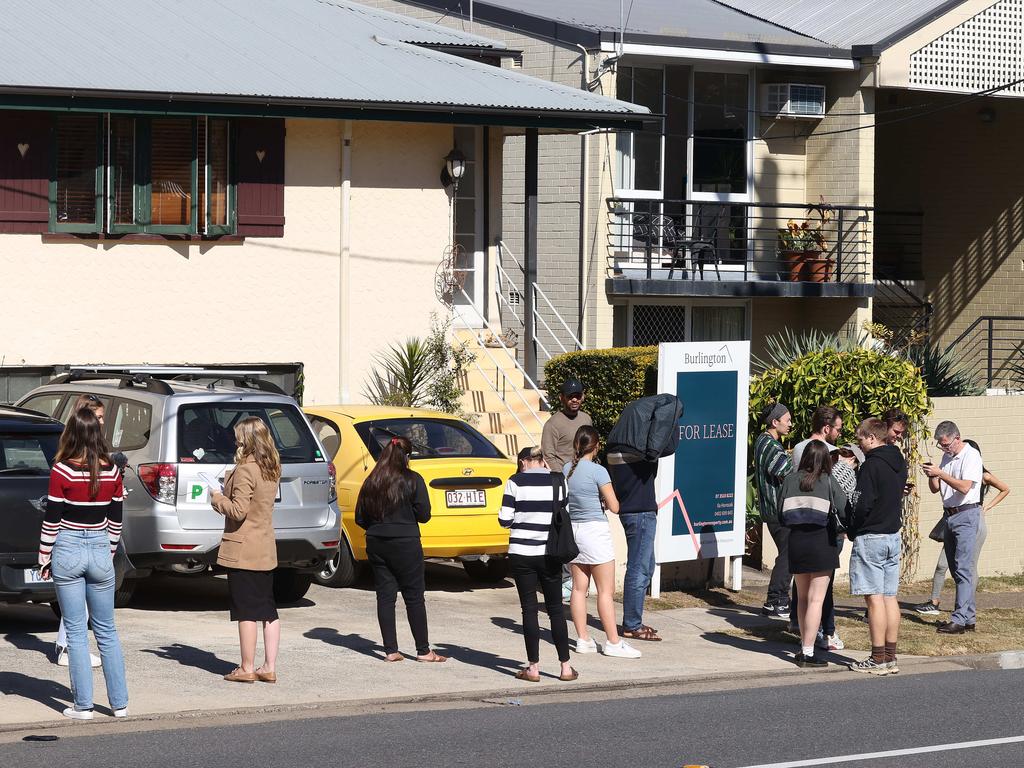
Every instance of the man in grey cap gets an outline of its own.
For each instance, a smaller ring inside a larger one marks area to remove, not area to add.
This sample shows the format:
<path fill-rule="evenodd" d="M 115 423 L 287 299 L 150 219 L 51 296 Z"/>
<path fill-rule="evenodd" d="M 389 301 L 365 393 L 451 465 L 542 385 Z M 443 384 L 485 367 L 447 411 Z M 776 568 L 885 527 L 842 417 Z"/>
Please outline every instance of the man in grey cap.
<path fill-rule="evenodd" d="M 563 383 L 560 389 L 560 399 L 561 409 L 550 416 L 543 429 L 541 444 L 544 459 L 552 472 L 561 472 L 564 464 L 573 460 L 574 454 L 573 444 L 576 433 L 581 426 L 592 426 L 592 417 L 581 409 L 584 398 L 584 386 L 578 379 L 570 378 Z"/>
<path fill-rule="evenodd" d="M 560 474 L 564 465 L 574 459 L 574 440 L 576 433 L 581 426 L 592 426 L 592 417 L 581 409 L 584 398 L 584 388 L 582 382 L 574 378 L 568 378 L 560 388 L 560 410 L 552 414 L 545 424 L 542 432 L 541 447 L 544 460 L 551 471 Z M 568 566 L 564 564 L 562 586 L 563 600 L 568 600 L 571 593 L 572 581 Z"/>

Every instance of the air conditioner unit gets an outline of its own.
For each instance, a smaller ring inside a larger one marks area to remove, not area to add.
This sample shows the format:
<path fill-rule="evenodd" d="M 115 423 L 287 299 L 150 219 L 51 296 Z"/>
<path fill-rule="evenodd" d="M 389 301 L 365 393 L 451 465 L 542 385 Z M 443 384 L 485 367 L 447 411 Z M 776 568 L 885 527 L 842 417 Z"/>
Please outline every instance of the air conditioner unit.
<path fill-rule="evenodd" d="M 819 119 L 825 116 L 825 86 L 819 85 L 788 83 L 774 83 L 761 85 L 761 112 L 763 116 L 786 118 L 804 118 Z"/>

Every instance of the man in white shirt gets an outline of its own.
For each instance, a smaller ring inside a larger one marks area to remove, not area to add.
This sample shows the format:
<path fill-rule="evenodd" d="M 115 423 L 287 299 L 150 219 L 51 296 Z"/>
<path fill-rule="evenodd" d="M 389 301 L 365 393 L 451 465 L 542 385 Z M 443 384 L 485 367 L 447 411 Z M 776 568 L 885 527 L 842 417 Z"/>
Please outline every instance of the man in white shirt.
<path fill-rule="evenodd" d="M 792 460 L 794 471 L 798 471 L 804 450 L 812 440 L 819 440 L 825 443 L 830 452 L 836 449 L 834 443 L 838 442 L 842 430 L 843 420 L 838 409 L 830 405 L 823 405 L 816 408 L 812 415 L 811 425 L 812 433 L 810 437 L 796 444 L 793 449 Z"/>
<path fill-rule="evenodd" d="M 935 429 L 936 444 L 944 453 L 938 469 L 930 462 L 923 464 L 922 471 L 929 477 L 929 487 L 932 492 L 941 494 L 947 525 L 944 547 L 956 587 L 955 609 L 950 621 L 939 625 L 937 631 L 944 634 L 959 634 L 976 629 L 975 593 L 977 578 L 974 556 L 981 517 L 981 491 L 983 479 L 983 465 L 980 453 L 962 440 L 958 426 L 950 421 L 943 421 Z"/>

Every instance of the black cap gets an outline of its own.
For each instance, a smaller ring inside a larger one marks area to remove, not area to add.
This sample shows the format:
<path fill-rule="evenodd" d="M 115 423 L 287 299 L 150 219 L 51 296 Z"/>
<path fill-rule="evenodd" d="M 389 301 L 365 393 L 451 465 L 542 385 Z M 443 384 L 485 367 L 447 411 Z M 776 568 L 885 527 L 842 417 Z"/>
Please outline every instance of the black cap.
<path fill-rule="evenodd" d="M 575 378 L 571 378 L 566 380 L 561 387 L 561 394 L 566 396 L 577 393 L 583 394 L 584 390 L 584 387 L 581 381 Z"/>

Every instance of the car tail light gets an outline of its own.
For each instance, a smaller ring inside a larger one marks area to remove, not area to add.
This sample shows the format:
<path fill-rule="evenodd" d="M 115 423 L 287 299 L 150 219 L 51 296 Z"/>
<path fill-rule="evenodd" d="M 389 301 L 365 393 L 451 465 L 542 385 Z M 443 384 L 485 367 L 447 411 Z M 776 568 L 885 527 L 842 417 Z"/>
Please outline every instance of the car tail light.
<path fill-rule="evenodd" d="M 337 479 L 337 472 L 333 462 L 328 462 L 327 466 L 330 479 L 331 479 L 328 502 L 337 502 L 337 489 L 336 485 Z"/>
<path fill-rule="evenodd" d="M 329 548 L 333 548 L 339 546 L 341 540 L 331 540 L 329 541 L 323 541 L 322 546 Z"/>
<path fill-rule="evenodd" d="M 199 545 L 195 544 L 161 544 L 161 549 L 168 551 L 187 551 L 196 549 Z"/>
<path fill-rule="evenodd" d="M 156 463 L 152 464 L 142 464 L 137 467 L 137 473 L 139 478 L 149 494 L 157 501 L 173 505 L 176 501 L 177 489 L 177 465 L 172 463 Z"/>

